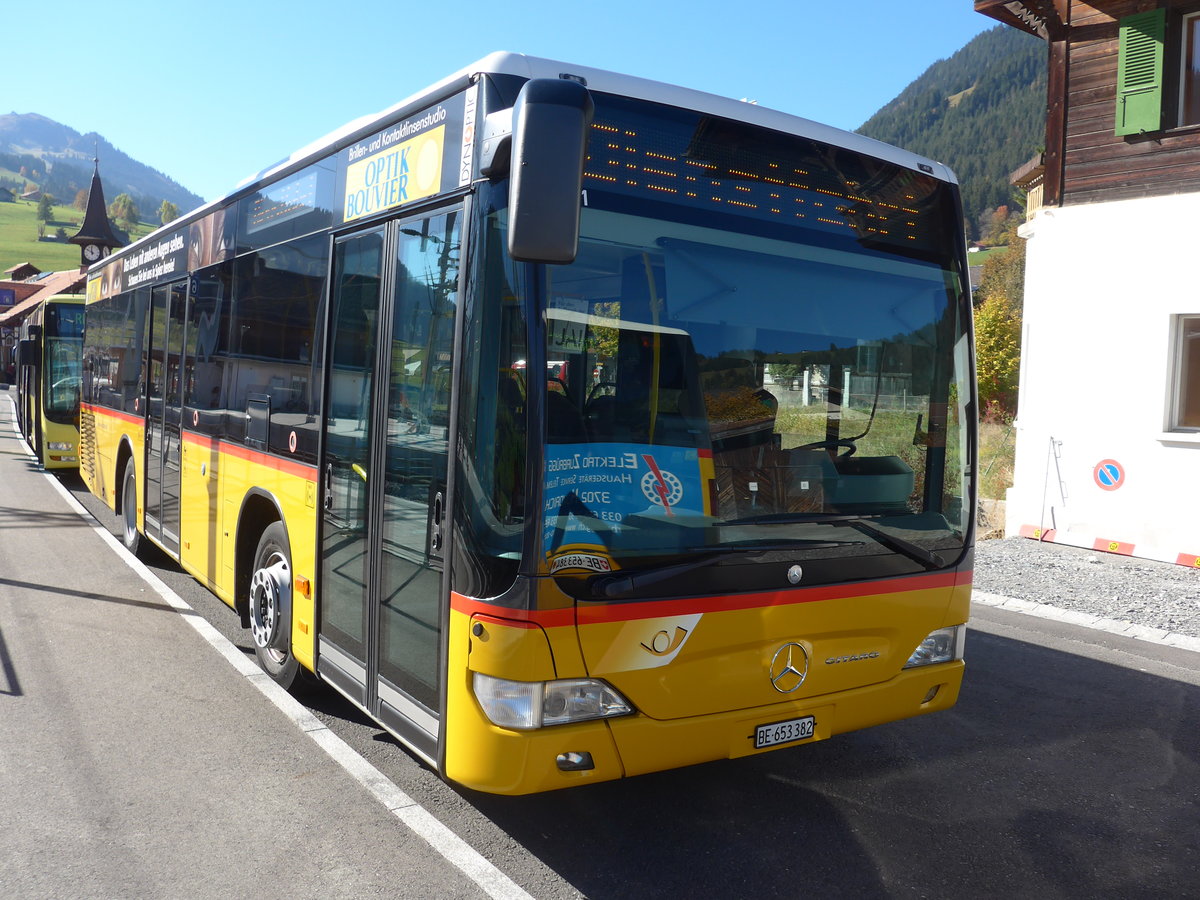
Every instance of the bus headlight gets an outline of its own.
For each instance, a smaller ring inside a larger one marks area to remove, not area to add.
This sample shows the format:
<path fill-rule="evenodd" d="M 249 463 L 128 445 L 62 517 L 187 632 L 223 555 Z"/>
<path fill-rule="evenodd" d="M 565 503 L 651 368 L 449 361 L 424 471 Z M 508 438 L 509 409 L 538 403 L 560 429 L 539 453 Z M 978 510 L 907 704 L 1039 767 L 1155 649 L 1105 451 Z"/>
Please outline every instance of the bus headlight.
<path fill-rule="evenodd" d="M 473 688 L 477 699 L 490 721 L 497 726 L 519 730 L 528 730 L 548 726 L 630 714 L 633 710 L 626 700 L 608 684 L 594 679 L 571 679 L 546 682 L 519 682 L 496 678 L 476 672 L 473 676 Z"/>
<path fill-rule="evenodd" d="M 72 451 L 74 448 L 74 444 L 67 442 L 56 442 L 52 441 L 47 443 L 48 450 L 59 451 Z"/>
<path fill-rule="evenodd" d="M 904 668 L 908 668 L 946 662 L 963 658 L 966 632 L 966 625 L 960 625 L 936 630 L 929 634 L 912 653 Z"/>

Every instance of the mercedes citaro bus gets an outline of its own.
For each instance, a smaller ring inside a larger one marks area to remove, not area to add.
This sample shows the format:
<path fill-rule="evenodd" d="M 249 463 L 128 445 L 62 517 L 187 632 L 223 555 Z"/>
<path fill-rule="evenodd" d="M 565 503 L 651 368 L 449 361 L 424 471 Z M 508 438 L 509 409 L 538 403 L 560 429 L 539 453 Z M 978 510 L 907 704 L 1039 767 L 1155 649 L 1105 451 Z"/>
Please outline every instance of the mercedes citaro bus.
<path fill-rule="evenodd" d="M 84 310 L 83 295 L 55 295 L 41 302 L 22 322 L 16 355 L 17 423 L 21 433 L 43 467 L 47 469 L 75 468 L 78 462 L 81 374 Z"/>
<path fill-rule="evenodd" d="M 98 264 L 89 271 L 82 417 L 83 477 L 122 519 L 126 545 L 157 544 L 241 615 L 263 669 L 291 690 L 319 678 L 349 698 L 447 779 L 483 791 L 518 795 L 789 747 L 953 705 L 960 689 L 972 567 L 975 394 L 969 294 L 958 186 L 945 166 L 881 144 L 755 105 L 565 63 L 496 53 L 373 117 L 356 121 Z"/>

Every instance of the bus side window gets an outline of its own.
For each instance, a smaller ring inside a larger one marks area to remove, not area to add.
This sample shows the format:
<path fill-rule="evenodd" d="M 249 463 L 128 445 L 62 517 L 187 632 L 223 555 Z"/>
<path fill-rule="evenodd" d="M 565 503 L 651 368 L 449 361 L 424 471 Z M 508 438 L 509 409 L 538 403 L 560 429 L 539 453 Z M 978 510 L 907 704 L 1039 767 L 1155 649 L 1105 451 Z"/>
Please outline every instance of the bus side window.
<path fill-rule="evenodd" d="M 225 371 L 227 363 L 233 276 L 233 262 L 226 262 L 201 271 L 196 274 L 189 312 L 185 358 L 185 405 L 198 413 L 196 427 L 203 432 L 218 434 L 223 430 L 225 411 Z"/>
<path fill-rule="evenodd" d="M 243 440 L 249 397 L 270 397 L 271 418 L 268 450 L 287 451 L 290 432 L 297 433 L 297 449 L 289 455 L 316 461 L 317 432 L 315 423 L 307 420 L 318 412 L 320 376 L 317 325 L 322 317 L 327 260 L 327 237 L 320 235 L 252 253 L 239 258 L 235 263 L 233 307 L 230 330 L 231 361 L 226 371 L 230 437 Z"/>

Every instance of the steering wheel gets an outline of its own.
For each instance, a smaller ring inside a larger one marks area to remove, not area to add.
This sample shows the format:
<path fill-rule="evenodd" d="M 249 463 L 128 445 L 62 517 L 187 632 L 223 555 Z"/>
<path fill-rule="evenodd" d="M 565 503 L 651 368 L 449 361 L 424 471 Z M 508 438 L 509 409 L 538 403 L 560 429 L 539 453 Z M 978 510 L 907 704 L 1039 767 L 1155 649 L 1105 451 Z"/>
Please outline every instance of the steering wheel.
<path fill-rule="evenodd" d="M 837 455 L 837 458 L 844 459 L 854 455 L 857 449 L 855 442 L 847 439 L 840 439 L 838 440 L 829 440 L 813 442 L 796 448 L 800 450 L 819 449 L 833 450 L 837 448 L 845 448 L 845 452 Z"/>
<path fill-rule="evenodd" d="M 601 396 L 608 396 L 611 394 L 600 394 L 600 390 L 609 389 L 613 390 L 611 395 L 615 395 L 617 384 L 614 382 L 597 382 L 588 393 L 585 403 L 585 407 L 596 399 L 598 394 Z"/>

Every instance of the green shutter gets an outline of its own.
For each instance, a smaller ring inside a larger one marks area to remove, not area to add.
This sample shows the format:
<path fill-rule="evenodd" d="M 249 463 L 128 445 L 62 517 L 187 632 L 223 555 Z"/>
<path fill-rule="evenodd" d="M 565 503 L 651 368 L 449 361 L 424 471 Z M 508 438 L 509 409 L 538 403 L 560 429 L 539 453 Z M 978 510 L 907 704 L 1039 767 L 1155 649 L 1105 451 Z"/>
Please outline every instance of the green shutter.
<path fill-rule="evenodd" d="M 1162 120 L 1164 45 L 1166 9 L 1158 9 L 1124 18 L 1119 21 L 1119 45 L 1115 134 L 1119 136 L 1160 130 Z"/>

